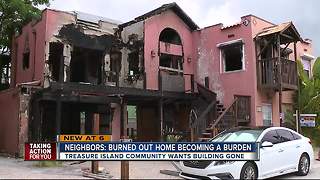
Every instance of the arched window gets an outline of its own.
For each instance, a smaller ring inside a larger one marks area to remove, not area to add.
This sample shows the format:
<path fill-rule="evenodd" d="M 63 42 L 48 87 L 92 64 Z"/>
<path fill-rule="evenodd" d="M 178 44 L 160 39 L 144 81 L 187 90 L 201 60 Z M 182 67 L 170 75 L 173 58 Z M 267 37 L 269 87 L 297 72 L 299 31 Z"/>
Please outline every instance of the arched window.
<path fill-rule="evenodd" d="M 175 30 L 171 28 L 165 28 L 160 34 L 159 41 L 175 44 L 179 45 L 183 44 L 181 42 L 181 39 L 179 35 L 176 31 L 177 30 Z"/>
<path fill-rule="evenodd" d="M 165 69 L 166 71 L 171 70 L 169 71 L 179 72 L 183 72 L 183 49 L 181 39 L 177 31 L 171 28 L 166 28 L 160 33 L 159 40 L 159 49 L 160 47 L 160 42 L 166 43 L 165 46 L 165 51 L 160 52 L 160 59 L 159 63 L 160 69 Z M 181 49 L 182 55 L 172 54 L 171 55 L 170 48 L 170 44 L 172 44 L 179 45 Z"/>

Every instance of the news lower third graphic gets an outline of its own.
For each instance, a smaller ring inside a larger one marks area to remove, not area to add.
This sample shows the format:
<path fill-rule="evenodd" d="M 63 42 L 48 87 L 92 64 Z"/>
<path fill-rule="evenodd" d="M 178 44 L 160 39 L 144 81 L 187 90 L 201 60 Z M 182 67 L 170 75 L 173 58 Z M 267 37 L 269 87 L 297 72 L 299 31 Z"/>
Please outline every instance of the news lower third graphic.
<path fill-rule="evenodd" d="M 106 135 L 57 135 L 57 143 L 48 143 L 44 142 L 28 143 L 25 144 L 25 160 L 101 160 L 99 161 L 108 160 L 184 160 L 259 160 L 259 144 L 250 142 L 223 142 L 225 143 L 217 142 L 120 142 L 110 141 L 110 136 Z"/>

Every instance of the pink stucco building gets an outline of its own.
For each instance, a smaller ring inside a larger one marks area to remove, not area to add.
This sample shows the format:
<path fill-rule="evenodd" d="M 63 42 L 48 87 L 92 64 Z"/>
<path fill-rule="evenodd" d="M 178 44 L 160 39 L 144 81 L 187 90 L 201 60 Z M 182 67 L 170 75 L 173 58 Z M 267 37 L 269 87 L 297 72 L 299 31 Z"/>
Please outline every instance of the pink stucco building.
<path fill-rule="evenodd" d="M 118 140 L 123 137 L 129 137 L 139 141 L 152 141 L 163 140 L 171 134 L 177 134 L 186 139 L 206 139 L 218 132 L 234 126 L 280 126 L 280 113 L 293 108 L 292 94 L 297 90 L 297 82 L 296 59 L 301 58 L 306 71 L 310 72 L 313 59 L 311 41 L 302 39 L 292 22 L 276 25 L 253 15 L 242 16 L 238 24 L 224 27 L 221 23 L 200 29 L 184 12 L 176 3 L 170 3 L 162 6 L 128 22 L 122 23 L 109 19 L 78 12 L 66 12 L 48 9 L 43 11 L 41 19 L 30 23 L 23 28 L 22 33 L 14 38 L 11 61 L 11 88 L 0 92 L 0 104 L 1 110 L 0 119 L 4 125 L 0 131 L 0 135 L 4 140 L 0 142 L 0 151 L 18 154 L 22 152 L 24 142 L 35 140 L 52 140 L 56 134 L 81 133 L 91 134 L 94 123 L 94 114 L 99 114 L 100 134 L 112 134 L 112 140 Z"/>

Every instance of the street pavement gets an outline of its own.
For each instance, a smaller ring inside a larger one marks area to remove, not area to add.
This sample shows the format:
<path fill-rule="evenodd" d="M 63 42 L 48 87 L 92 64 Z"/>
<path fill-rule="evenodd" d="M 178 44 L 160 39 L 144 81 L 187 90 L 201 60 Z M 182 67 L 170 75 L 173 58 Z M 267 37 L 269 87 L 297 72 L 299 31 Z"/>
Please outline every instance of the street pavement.
<path fill-rule="evenodd" d="M 293 173 L 291 174 L 281 176 L 274 178 L 277 179 L 320 179 L 320 161 L 316 161 L 315 159 L 313 166 L 310 170 L 309 174 L 306 176 L 298 176 Z"/>

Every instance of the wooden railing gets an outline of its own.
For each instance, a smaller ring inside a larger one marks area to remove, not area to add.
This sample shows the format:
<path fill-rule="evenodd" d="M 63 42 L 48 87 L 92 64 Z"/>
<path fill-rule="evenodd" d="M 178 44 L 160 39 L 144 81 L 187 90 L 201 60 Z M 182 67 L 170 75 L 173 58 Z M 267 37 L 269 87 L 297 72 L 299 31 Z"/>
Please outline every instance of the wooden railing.
<path fill-rule="evenodd" d="M 214 122 L 210 127 L 213 131 L 213 135 L 216 135 L 221 132 L 227 129 L 241 125 L 246 126 L 250 123 L 251 117 L 250 112 L 250 96 L 235 96 L 235 97 L 233 101 L 222 113 Z"/>
<path fill-rule="evenodd" d="M 284 85 L 285 86 L 295 86 L 295 89 L 297 89 L 298 79 L 297 69 L 297 65 L 295 61 L 293 61 L 283 58 L 281 58 L 282 72 L 282 82 Z"/>
<path fill-rule="evenodd" d="M 183 70 L 178 70 L 172 71 L 171 69 L 173 68 L 165 68 L 165 70 L 163 67 L 159 68 L 158 79 L 159 90 L 165 91 L 182 92 L 189 92 L 193 93 L 195 88 L 194 87 L 194 75 L 192 74 L 185 74 L 184 75 Z"/>
<path fill-rule="evenodd" d="M 224 130 L 232 127 L 236 126 L 236 120 L 233 116 L 230 122 L 222 122 L 224 121 L 227 114 L 234 116 L 234 113 L 236 109 L 236 105 L 239 100 L 239 98 L 235 98 L 231 104 L 231 105 L 228 106 L 222 113 L 214 122 L 211 126 L 210 128 L 213 130 L 213 134 L 215 135 Z"/>
<path fill-rule="evenodd" d="M 277 89 L 279 86 L 280 81 L 279 74 L 279 62 L 277 57 L 273 58 L 261 59 L 257 61 L 258 82 L 261 88 L 270 88 Z M 297 66 L 295 61 L 293 61 L 283 58 L 281 58 L 281 78 L 282 88 L 292 90 L 297 89 Z"/>
<path fill-rule="evenodd" d="M 201 137 L 202 134 L 205 129 L 209 127 L 210 121 L 211 118 L 209 116 L 211 115 L 212 116 L 215 111 L 216 100 L 213 100 L 208 106 L 197 109 L 192 109 L 189 115 L 190 125 L 192 130 L 191 134 L 192 134 L 191 140 L 195 140 Z"/>

